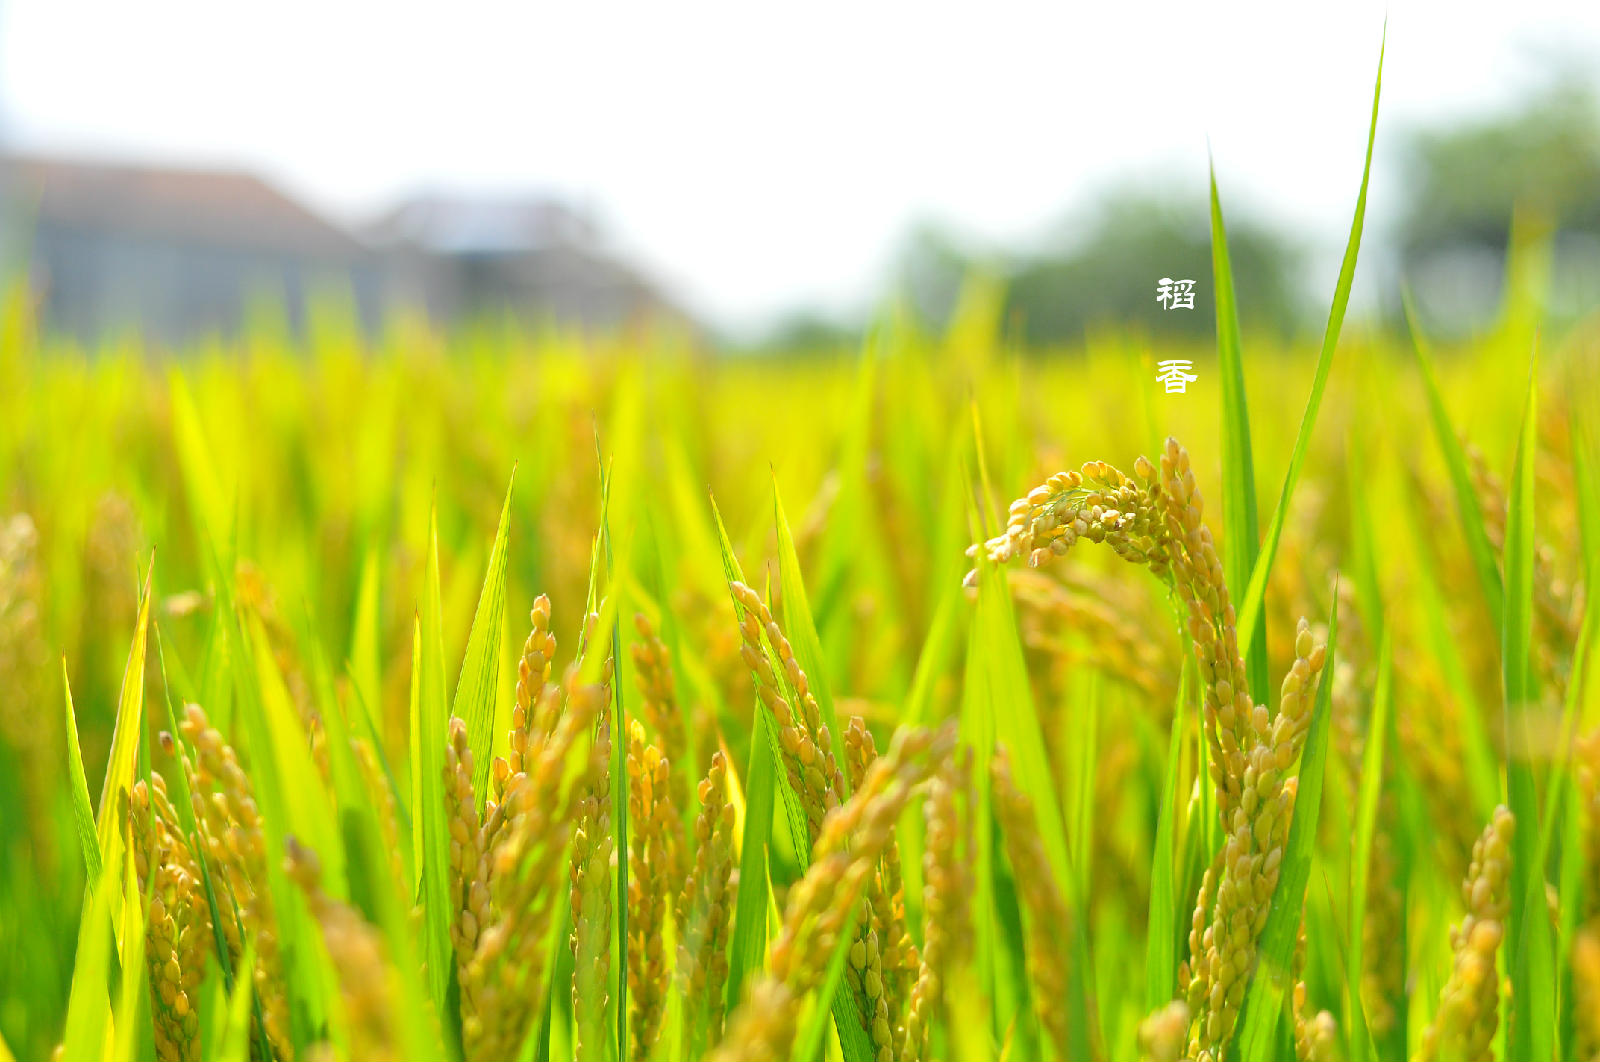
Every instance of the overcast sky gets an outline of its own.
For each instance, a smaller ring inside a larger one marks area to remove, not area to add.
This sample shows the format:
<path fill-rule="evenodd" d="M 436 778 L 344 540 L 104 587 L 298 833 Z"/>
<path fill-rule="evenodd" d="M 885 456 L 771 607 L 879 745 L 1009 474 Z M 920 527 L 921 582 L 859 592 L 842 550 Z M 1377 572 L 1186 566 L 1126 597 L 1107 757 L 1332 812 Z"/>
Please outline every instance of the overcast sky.
<path fill-rule="evenodd" d="M 28 149 L 255 168 L 338 217 L 360 221 L 418 188 L 557 192 L 597 211 L 613 238 L 690 306 L 720 325 L 744 329 L 803 303 L 856 312 L 880 294 L 891 254 L 912 221 L 933 217 L 984 240 L 1027 240 L 1108 180 L 1204 188 L 1208 137 L 1227 205 L 1324 237 L 1330 282 L 1354 197 L 1383 20 L 1390 22 L 1378 164 L 1405 125 L 1492 110 L 1533 87 L 1552 56 L 1600 58 L 1600 3 L 1523 0 L 1492 17 L 1458 2 L 971 4 L 809 2 L 786 9 L 754 3 L 494 3 L 471 0 L 412 7 L 392 0 L 284 0 L 248 5 L 211 0 L 0 0 L 0 135 Z M 1391 172 L 1371 192 L 1378 216 L 1397 195 Z"/>

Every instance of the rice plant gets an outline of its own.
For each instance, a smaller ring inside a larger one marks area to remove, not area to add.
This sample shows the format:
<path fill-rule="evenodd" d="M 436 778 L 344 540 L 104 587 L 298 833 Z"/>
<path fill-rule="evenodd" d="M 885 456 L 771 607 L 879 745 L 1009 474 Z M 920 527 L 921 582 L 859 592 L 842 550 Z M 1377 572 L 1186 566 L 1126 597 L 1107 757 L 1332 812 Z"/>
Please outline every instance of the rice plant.
<path fill-rule="evenodd" d="M 1349 239 L 1317 354 L 1252 335 L 1234 310 L 1220 191 L 1211 187 L 1218 351 L 1143 349 L 1130 332 L 1068 352 L 1017 352 L 981 280 L 941 335 L 890 313 L 860 354 L 744 360 L 699 355 L 673 337 L 435 330 L 399 319 L 374 339 L 328 329 L 153 359 L 113 346 L 88 357 L 36 328 L 22 289 L 6 301 L 0 336 L 0 1059 L 892 1060 L 1585 1059 L 1600 1057 L 1600 597 L 1600 488 L 1595 377 L 1600 316 L 1538 343 L 1520 315 L 1464 346 L 1434 350 L 1420 329 L 1342 331 L 1365 215 L 1371 135 Z M 1196 359 L 1201 380 L 1187 395 L 1154 395 L 1153 364 L 1168 353 Z"/>

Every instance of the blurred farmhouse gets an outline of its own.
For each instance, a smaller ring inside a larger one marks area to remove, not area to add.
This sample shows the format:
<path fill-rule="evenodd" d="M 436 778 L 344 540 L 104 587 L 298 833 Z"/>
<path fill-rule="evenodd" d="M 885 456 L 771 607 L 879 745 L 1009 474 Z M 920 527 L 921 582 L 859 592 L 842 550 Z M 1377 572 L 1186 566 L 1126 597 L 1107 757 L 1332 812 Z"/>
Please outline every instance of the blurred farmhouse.
<path fill-rule="evenodd" d="M 387 295 L 410 305 L 423 305 L 435 319 L 458 319 L 516 307 L 526 315 L 596 325 L 615 324 L 641 315 L 668 311 L 663 299 L 646 279 L 603 249 L 602 237 L 593 222 L 558 201 L 429 195 L 405 201 L 365 231 L 366 238 L 383 263 Z"/>
<path fill-rule="evenodd" d="M 510 315 L 531 321 L 602 329 L 653 316 L 680 316 L 652 283 L 607 248 L 595 224 L 558 202 L 539 198 L 479 200 L 467 197 L 427 196 L 404 202 L 369 227 L 353 230 L 330 220 L 263 179 L 249 173 L 135 166 L 39 157 L 0 157 L 0 225 L 8 265 L 23 264 L 28 270 L 47 326 L 87 342 L 125 328 L 136 328 L 151 341 L 176 344 L 204 336 L 237 334 L 253 306 L 270 299 L 298 329 L 312 300 L 328 295 L 349 299 L 369 330 L 391 309 L 422 306 L 438 323 Z"/>

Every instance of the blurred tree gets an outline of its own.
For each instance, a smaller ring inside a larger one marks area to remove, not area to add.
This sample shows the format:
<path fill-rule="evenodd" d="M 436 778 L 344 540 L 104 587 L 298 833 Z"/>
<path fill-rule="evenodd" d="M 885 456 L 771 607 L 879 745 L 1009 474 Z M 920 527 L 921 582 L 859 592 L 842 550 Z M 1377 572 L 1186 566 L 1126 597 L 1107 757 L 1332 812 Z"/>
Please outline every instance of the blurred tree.
<path fill-rule="evenodd" d="M 829 353 L 852 349 L 860 343 L 861 329 L 822 312 L 808 309 L 798 309 L 781 318 L 753 347 L 758 351 L 798 354 Z"/>
<path fill-rule="evenodd" d="M 1476 122 L 1415 130 L 1407 137 L 1402 158 L 1407 194 L 1395 236 L 1400 266 L 1430 327 L 1476 330 L 1489 322 L 1500 310 L 1514 211 L 1531 232 L 1549 234 L 1551 261 L 1547 311 L 1560 318 L 1593 306 L 1594 291 L 1600 290 L 1600 110 L 1589 80 L 1568 74 L 1512 112 Z"/>
<path fill-rule="evenodd" d="M 1048 345 L 1076 341 L 1095 325 L 1137 323 L 1152 333 L 1203 338 L 1215 333 L 1209 223 L 1204 203 L 1148 192 L 1113 191 L 1059 229 L 1057 237 L 1030 251 L 1006 251 L 982 257 L 983 267 L 1007 282 L 1005 319 L 1030 344 Z M 1231 218 L 1229 244 L 1241 314 L 1247 325 L 1287 333 L 1299 326 L 1302 309 L 1296 283 L 1300 261 L 1294 248 L 1279 236 L 1245 220 Z M 963 277 L 980 258 L 963 250 L 959 239 L 935 227 L 923 226 L 914 231 L 901 256 L 901 277 L 913 305 L 935 326 L 944 324 Z M 1195 280 L 1194 308 L 1173 310 L 1157 302 L 1157 284 L 1163 278 Z"/>

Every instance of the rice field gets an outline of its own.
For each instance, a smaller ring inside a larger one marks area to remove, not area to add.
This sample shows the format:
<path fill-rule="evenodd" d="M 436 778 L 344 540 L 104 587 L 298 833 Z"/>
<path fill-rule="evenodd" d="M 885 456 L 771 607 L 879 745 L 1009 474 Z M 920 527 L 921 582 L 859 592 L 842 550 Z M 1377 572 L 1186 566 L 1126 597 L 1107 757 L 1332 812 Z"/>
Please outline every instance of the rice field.
<path fill-rule="evenodd" d="M 1234 313 L 1220 196 L 1212 189 L 1216 346 L 1153 344 L 1132 327 L 1049 352 L 1016 345 L 993 284 L 973 279 L 949 328 L 935 334 L 890 306 L 860 348 L 825 356 L 718 357 L 662 330 L 598 337 L 488 325 L 446 334 L 404 317 L 366 338 L 331 304 L 301 338 L 264 326 L 238 342 L 156 355 L 132 339 L 84 351 L 42 332 L 20 287 L 0 307 L 0 1059 L 880 1060 L 1593 1060 L 1600 1053 L 1600 599 L 1587 591 L 1600 571 L 1600 314 L 1556 334 L 1539 327 L 1541 244 L 1514 247 L 1501 322 L 1468 342 L 1433 342 L 1419 323 L 1344 322 L 1366 209 L 1363 171 L 1353 222 L 1321 344 L 1259 336 Z M 1197 380 L 1175 395 L 1155 381 L 1163 359 L 1191 358 Z"/>

